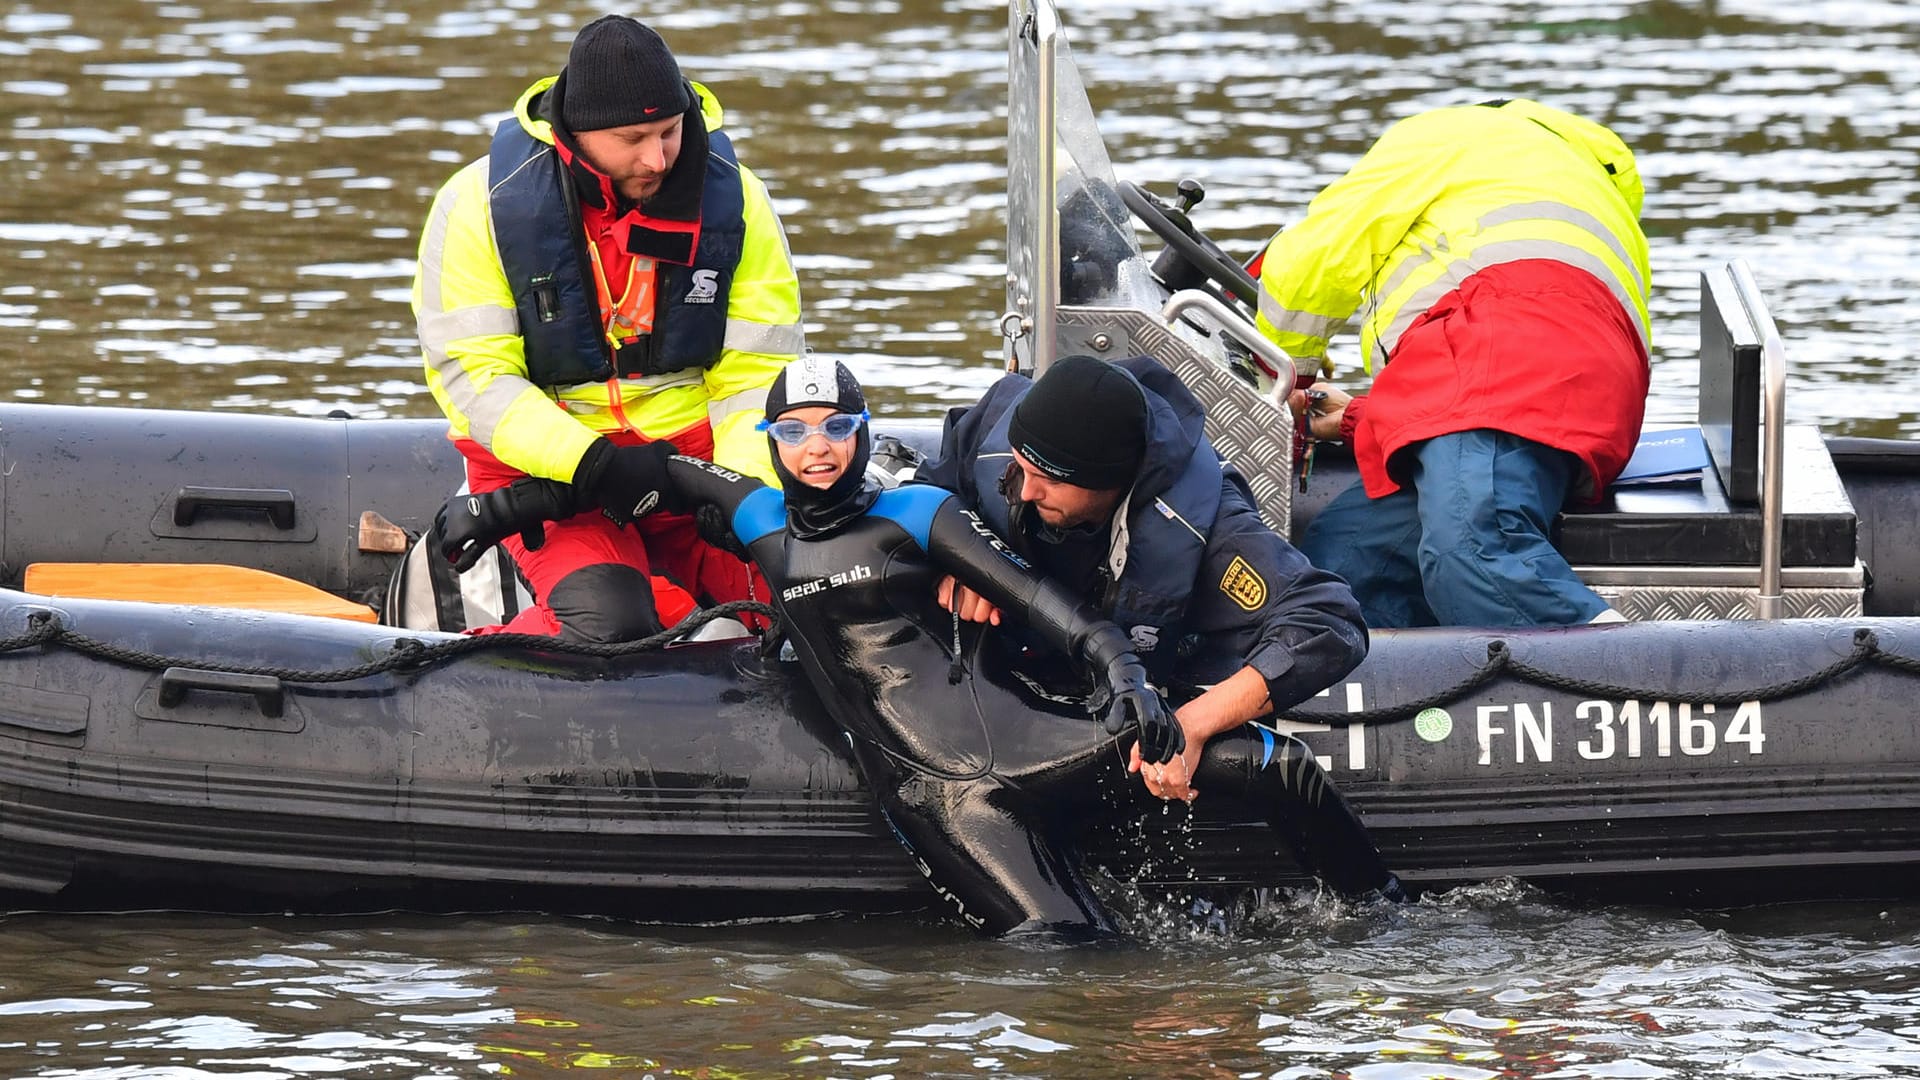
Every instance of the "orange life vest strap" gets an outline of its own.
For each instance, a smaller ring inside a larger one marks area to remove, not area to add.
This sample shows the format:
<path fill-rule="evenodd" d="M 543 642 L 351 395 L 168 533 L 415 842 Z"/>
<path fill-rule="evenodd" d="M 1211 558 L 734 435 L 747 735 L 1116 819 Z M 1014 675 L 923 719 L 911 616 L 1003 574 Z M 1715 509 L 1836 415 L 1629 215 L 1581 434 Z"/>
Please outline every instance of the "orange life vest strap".
<path fill-rule="evenodd" d="M 590 255 L 600 309 L 605 319 L 607 340 L 615 352 L 638 337 L 653 333 L 655 318 L 653 298 L 657 274 L 657 262 L 649 257 L 635 256 L 630 263 L 624 289 L 618 299 L 613 298 L 598 245 L 590 240 L 587 245 Z"/>

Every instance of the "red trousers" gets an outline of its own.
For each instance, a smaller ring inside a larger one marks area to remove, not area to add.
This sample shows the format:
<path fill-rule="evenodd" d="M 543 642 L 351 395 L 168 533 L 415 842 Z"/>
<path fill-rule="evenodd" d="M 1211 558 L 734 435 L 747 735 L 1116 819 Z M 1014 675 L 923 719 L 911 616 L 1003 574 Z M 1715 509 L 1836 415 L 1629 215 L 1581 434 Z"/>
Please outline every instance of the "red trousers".
<path fill-rule="evenodd" d="M 580 589 L 572 587 L 566 612 L 557 612 L 552 602 L 555 587 L 570 576 L 586 571 L 574 584 L 619 567 L 628 567 L 650 579 L 654 610 L 662 627 L 672 627 L 700 606 L 769 596 L 758 569 L 700 539 L 691 516 L 656 512 L 622 528 L 596 509 L 545 525 L 545 543 L 537 550 L 528 550 L 517 534 L 503 542 L 530 586 L 535 602 L 503 626 L 480 628 L 479 633 L 513 632 L 600 640 L 604 636 L 569 623 L 620 623 L 622 612 L 590 612 L 580 619 Z M 466 458 L 469 491 L 479 493 L 503 487 L 526 474 L 501 462 L 477 443 L 463 439 L 455 442 Z M 713 434 L 704 424 L 672 438 L 679 453 L 711 459 Z M 636 435 L 620 431 L 607 436 L 618 444 L 631 445 L 646 441 Z M 604 605 L 632 604 L 616 590 L 606 591 Z"/>

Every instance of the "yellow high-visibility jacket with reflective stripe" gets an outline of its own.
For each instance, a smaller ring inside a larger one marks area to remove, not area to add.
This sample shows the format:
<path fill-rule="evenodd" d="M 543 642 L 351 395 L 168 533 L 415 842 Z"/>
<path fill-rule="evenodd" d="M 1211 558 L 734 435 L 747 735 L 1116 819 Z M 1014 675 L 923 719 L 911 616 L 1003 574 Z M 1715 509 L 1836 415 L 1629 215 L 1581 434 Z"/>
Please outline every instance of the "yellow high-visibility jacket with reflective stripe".
<path fill-rule="evenodd" d="M 719 359 L 709 368 L 545 389 L 530 382 L 514 301 L 494 236 L 489 200 L 488 158 L 483 157 L 458 171 L 437 193 L 420 244 L 413 299 L 429 390 L 450 421 L 452 438 L 471 438 L 505 464 L 532 475 L 568 482 L 596 436 L 629 428 L 649 438 L 666 437 L 708 421 L 712 425 L 716 463 L 777 485 L 764 437 L 754 430 L 764 413 L 766 392 L 783 367 L 805 350 L 798 284 L 785 235 L 764 184 L 743 165 L 739 168 L 744 200 L 744 242 L 728 296 L 726 341 Z M 550 76 L 529 87 L 516 104 L 517 118 L 535 138 L 552 143 L 551 125 L 531 115 L 529 103 L 555 81 Z M 695 82 L 707 130 L 720 128 L 724 114 L 712 92 Z"/>
<path fill-rule="evenodd" d="M 1272 239 L 1261 266 L 1258 326 L 1291 357 L 1325 364 L 1329 339 L 1360 310 L 1363 365 L 1370 373 L 1390 356 L 1401 335 L 1421 314 L 1479 269 L 1524 259 L 1552 259 L 1586 270 L 1610 289 L 1648 340 L 1648 251 L 1638 220 L 1644 191 L 1632 154 L 1611 129 L 1524 98 L 1495 107 L 1477 105 L 1433 110 L 1401 121 L 1389 128 L 1356 164 L 1312 199 L 1305 217 Z"/>

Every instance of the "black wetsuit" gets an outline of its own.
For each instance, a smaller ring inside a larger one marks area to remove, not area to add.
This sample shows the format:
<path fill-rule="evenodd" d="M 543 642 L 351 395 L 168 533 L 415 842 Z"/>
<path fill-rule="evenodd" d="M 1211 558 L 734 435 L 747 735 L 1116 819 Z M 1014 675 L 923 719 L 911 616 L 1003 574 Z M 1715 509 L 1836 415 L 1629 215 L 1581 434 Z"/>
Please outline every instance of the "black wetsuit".
<path fill-rule="evenodd" d="M 1124 791 L 1131 804 L 1152 804 L 1139 779 L 1124 772 L 1128 733 L 1110 737 L 1084 707 L 1041 699 L 981 647 L 999 628 L 969 624 L 961 630 L 935 600 L 937 582 L 951 572 L 1053 646 L 1078 656 L 1092 634 L 1125 643 L 1118 629 L 1029 568 L 948 492 L 925 485 L 859 492 L 857 512 L 799 523 L 779 491 L 704 461 L 676 456 L 668 468 L 679 501 L 716 508 L 765 574 L 805 672 L 842 728 L 887 821 L 936 889 L 973 925 L 996 935 L 1029 923 L 1070 930 L 1110 930 L 1107 916 L 1083 879 L 1075 851 L 1087 826 L 1109 815 L 1101 789 Z M 1269 819 L 1308 869 L 1349 895 L 1382 887 L 1391 880 L 1363 827 L 1303 743 L 1263 728 L 1244 726 L 1210 739 L 1193 782 L 1206 798 L 1235 799 Z M 957 640 L 963 664 L 953 665 Z"/>

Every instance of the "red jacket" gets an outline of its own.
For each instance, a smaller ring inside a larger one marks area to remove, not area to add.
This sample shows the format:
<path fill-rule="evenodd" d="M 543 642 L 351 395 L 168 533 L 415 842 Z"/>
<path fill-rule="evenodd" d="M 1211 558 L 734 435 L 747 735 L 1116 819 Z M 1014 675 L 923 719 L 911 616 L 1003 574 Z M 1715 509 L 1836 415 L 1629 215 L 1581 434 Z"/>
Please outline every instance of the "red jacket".
<path fill-rule="evenodd" d="M 1581 501 L 1595 501 L 1625 465 L 1638 439 L 1650 378 L 1648 358 L 1631 316 L 1605 285 L 1584 271 L 1554 260 L 1524 260 L 1481 269 L 1421 315 L 1403 335 L 1366 396 L 1355 398 L 1346 410 L 1341 432 L 1353 446 L 1367 495 L 1376 498 L 1398 490 L 1405 475 L 1401 449 L 1440 435 L 1479 429 L 1499 430 L 1569 452 L 1582 459 L 1588 474 L 1575 486 Z"/>

